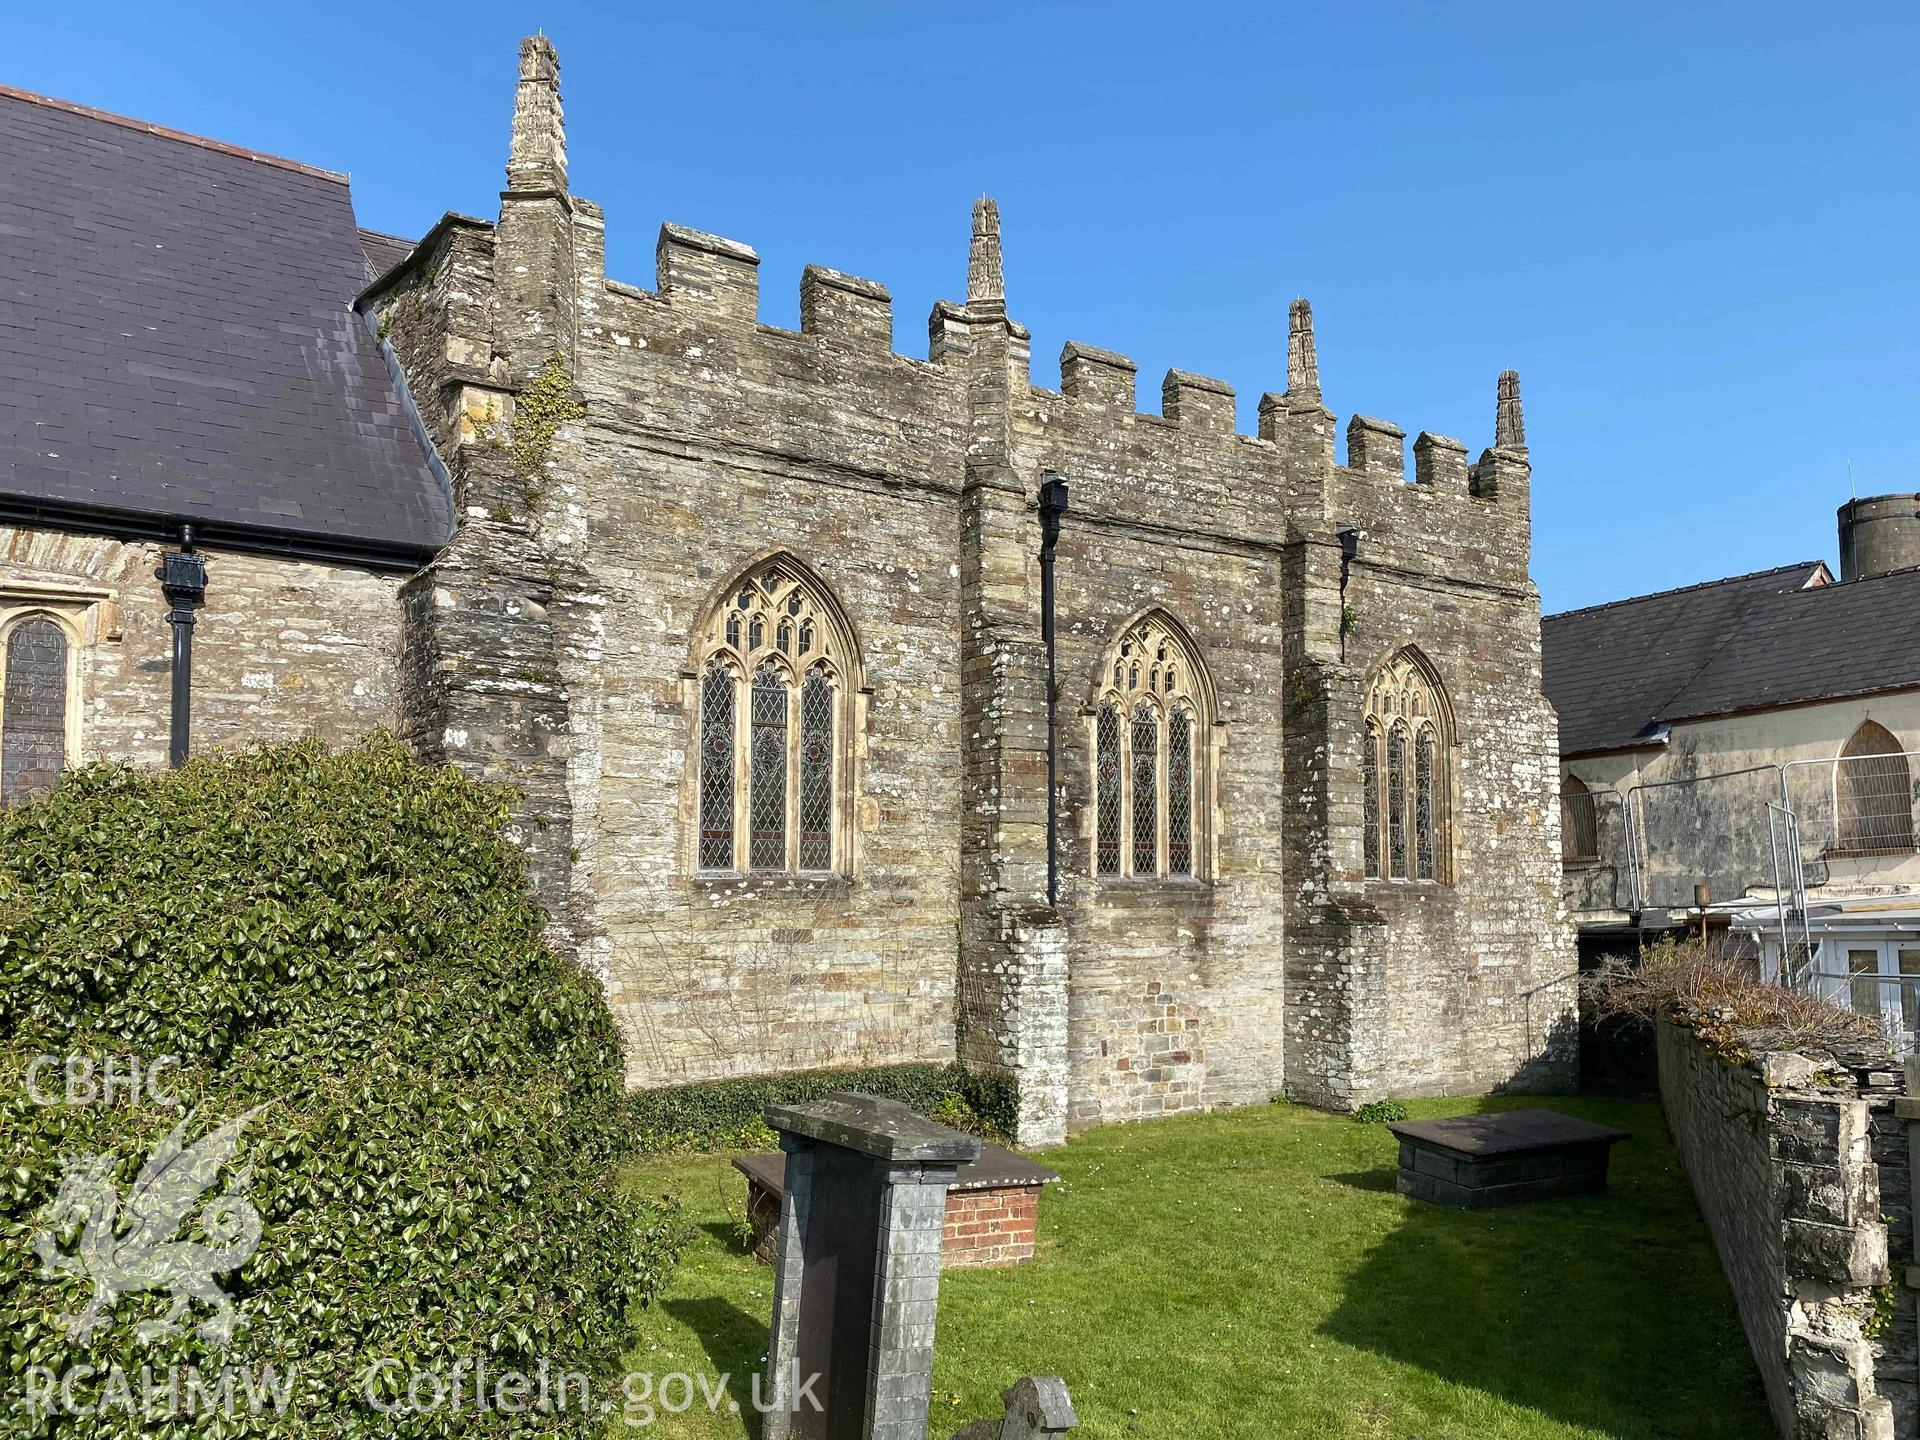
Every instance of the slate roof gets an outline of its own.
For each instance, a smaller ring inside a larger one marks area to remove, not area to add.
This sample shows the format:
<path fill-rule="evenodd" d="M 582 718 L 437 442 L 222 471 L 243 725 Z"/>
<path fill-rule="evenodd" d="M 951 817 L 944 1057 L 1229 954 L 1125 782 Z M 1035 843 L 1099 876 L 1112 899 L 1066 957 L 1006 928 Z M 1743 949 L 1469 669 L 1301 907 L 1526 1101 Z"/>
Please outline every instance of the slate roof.
<path fill-rule="evenodd" d="M 451 534 L 451 499 L 418 431 L 408 402 L 351 301 L 368 285 L 373 258 L 407 242 L 361 236 L 344 177 L 0 86 L 0 395 L 0 515 L 69 524 L 102 516 L 101 530 L 167 531 L 190 519 L 207 535 L 310 542 L 330 552 L 421 559 Z"/>
<path fill-rule="evenodd" d="M 1663 723 L 1920 686 L 1920 643 L 1915 640 L 1914 617 L 1920 614 L 1920 567 L 1833 585 L 1822 562 L 1808 562 L 1543 618 L 1543 683 L 1559 715 L 1562 756 L 1648 744 L 1653 726 Z"/>
<path fill-rule="evenodd" d="M 369 282 L 381 278 L 413 250 L 415 241 L 361 227 L 358 232 L 368 265 Z"/>

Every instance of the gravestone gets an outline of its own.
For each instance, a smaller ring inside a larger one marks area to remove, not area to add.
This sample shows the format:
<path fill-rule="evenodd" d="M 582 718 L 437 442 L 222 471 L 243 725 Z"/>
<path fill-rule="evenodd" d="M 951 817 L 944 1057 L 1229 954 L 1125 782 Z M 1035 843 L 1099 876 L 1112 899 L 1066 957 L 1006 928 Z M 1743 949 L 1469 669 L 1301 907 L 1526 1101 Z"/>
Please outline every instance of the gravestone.
<path fill-rule="evenodd" d="M 786 1155 L 768 1370 L 775 1407 L 765 1416 L 764 1440 L 925 1440 L 947 1191 L 959 1166 L 979 1158 L 979 1140 L 924 1119 L 898 1103 L 845 1092 L 803 1105 L 769 1107 L 765 1116 Z"/>

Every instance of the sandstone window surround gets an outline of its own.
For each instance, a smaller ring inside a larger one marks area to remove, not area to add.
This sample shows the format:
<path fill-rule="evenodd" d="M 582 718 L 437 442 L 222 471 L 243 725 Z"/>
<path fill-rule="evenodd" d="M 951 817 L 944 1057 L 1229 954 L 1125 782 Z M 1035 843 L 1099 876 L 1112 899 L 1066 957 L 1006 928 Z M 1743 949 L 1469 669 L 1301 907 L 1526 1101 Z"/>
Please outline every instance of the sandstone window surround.
<path fill-rule="evenodd" d="M 31 603 L 0 608 L 0 806 L 13 806 L 51 789 L 81 748 L 81 645 L 84 633 L 79 612 Z"/>
<path fill-rule="evenodd" d="M 689 869 L 707 875 L 851 876 L 861 681 L 858 647 L 849 623 L 824 583 L 793 556 L 781 553 L 760 560 L 718 589 L 697 629 L 691 673 L 693 732 L 688 769 Z"/>
<path fill-rule="evenodd" d="M 1408 646 L 1392 656 L 1377 669 L 1368 685 L 1362 744 L 1363 857 L 1367 878 L 1442 883 L 1451 879 L 1451 801 L 1454 761 L 1454 728 L 1444 689 L 1436 671 L 1418 647 Z"/>
<path fill-rule="evenodd" d="M 117 640 L 117 608 L 104 592 L 32 588 L 0 590 L 0 806 L 13 806 L 53 788 L 61 771 L 79 758 L 81 748 L 83 653 L 103 635 Z"/>
<path fill-rule="evenodd" d="M 1186 630 L 1163 611 L 1151 610 L 1129 620 L 1102 660 L 1088 717 L 1090 752 L 1093 758 L 1093 876 L 1101 880 L 1203 880 L 1212 878 L 1217 715 L 1210 676 Z"/>

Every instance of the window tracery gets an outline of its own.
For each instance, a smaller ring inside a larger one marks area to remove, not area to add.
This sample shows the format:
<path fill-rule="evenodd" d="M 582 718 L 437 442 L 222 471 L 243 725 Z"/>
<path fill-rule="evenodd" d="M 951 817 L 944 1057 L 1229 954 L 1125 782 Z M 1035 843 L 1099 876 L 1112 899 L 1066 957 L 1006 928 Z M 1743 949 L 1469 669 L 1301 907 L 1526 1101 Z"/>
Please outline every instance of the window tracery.
<path fill-rule="evenodd" d="M 695 791 L 697 822 L 695 866 L 707 872 L 848 873 L 851 847 L 854 713 L 858 663 L 853 637 L 824 586 L 791 557 L 775 555 L 723 589 L 696 641 L 697 693 Z"/>
<path fill-rule="evenodd" d="M 1180 627 L 1161 612 L 1151 611 L 1129 622 L 1101 664 L 1091 717 L 1093 770 L 1093 867 L 1096 877 L 1194 878 L 1205 875 L 1212 832 L 1209 738 L 1213 721 L 1212 694 L 1204 666 Z"/>
<path fill-rule="evenodd" d="M 1437 676 L 1419 650 L 1409 646 L 1383 664 L 1368 685 L 1361 754 L 1363 860 L 1367 878 L 1426 881 L 1447 879 L 1450 776 L 1452 741 L 1450 714 Z"/>

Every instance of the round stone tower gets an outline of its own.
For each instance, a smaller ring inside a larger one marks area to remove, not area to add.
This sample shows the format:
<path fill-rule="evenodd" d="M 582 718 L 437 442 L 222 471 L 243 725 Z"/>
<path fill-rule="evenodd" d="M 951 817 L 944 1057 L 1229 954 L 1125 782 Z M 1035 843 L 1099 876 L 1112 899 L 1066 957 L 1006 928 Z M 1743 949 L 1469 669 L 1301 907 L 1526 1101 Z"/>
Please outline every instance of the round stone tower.
<path fill-rule="evenodd" d="M 1841 578 L 1845 582 L 1920 565 L 1920 494 L 1901 493 L 1855 499 L 1839 507 L 1838 519 Z"/>

